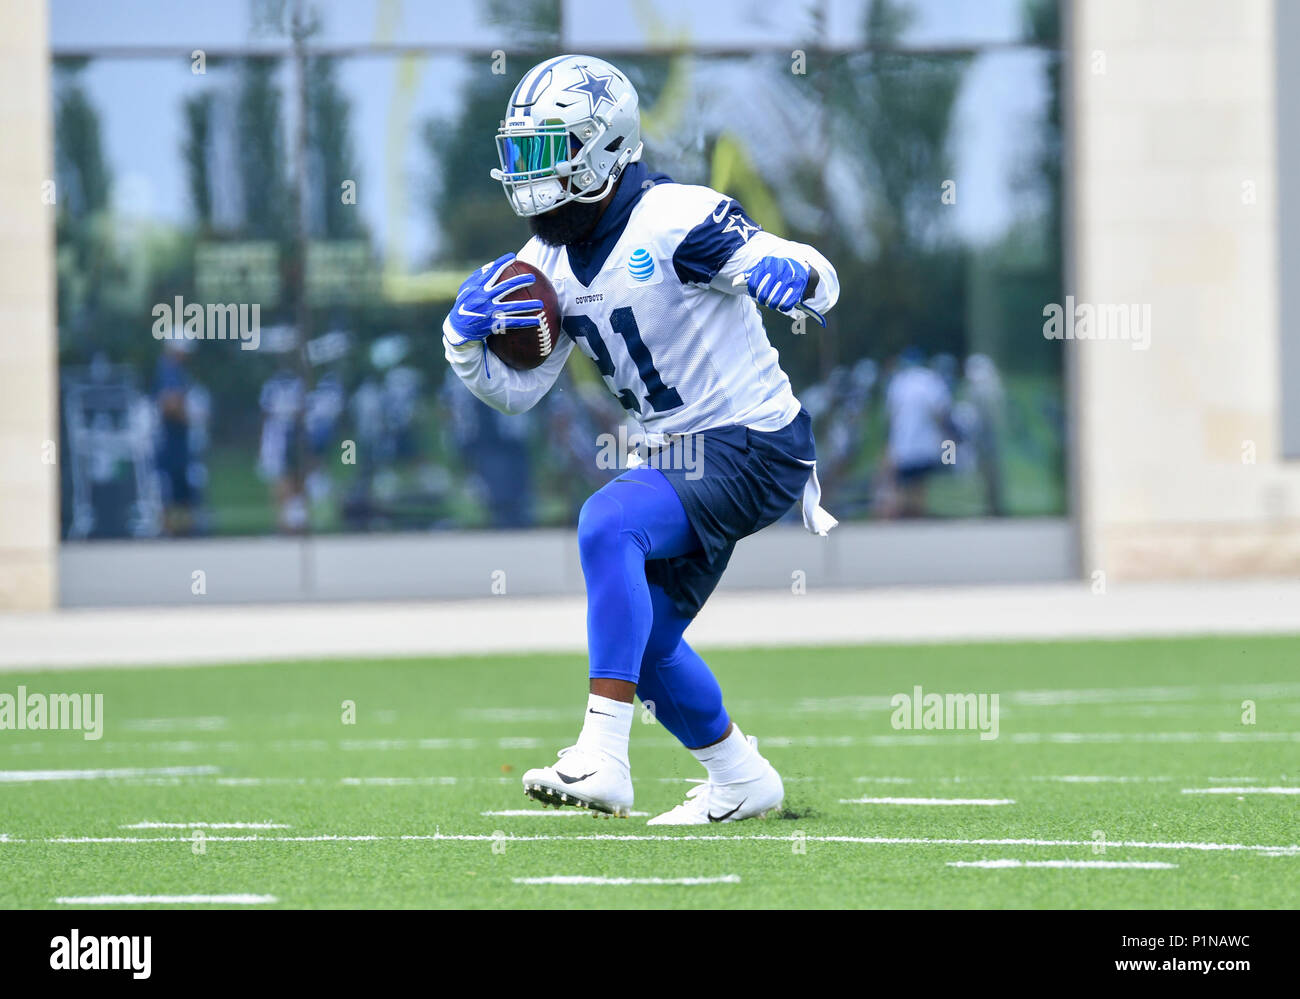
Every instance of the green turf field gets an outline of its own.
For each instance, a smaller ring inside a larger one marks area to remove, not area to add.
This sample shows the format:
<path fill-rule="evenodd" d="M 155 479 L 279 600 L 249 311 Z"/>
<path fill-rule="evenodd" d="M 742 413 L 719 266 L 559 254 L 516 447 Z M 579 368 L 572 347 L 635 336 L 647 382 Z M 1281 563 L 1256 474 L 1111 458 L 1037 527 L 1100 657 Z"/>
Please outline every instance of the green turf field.
<path fill-rule="evenodd" d="M 615 820 L 541 809 L 522 795 L 518 776 L 573 740 L 585 702 L 585 661 L 572 655 L 0 674 L 0 691 L 103 693 L 106 733 L 97 743 L 74 732 L 0 731 L 0 907 L 49 907 L 59 898 L 110 895 L 254 895 L 288 907 L 1057 907 L 1186 908 L 1295 907 L 1300 901 L 1299 797 L 1300 759 L 1300 637 L 730 651 L 711 654 L 734 716 L 787 779 L 784 818 L 684 829 L 646 827 L 644 816 Z M 920 685 L 925 692 L 999 694 L 999 738 L 982 741 L 974 731 L 899 731 L 891 726 L 890 697 Z M 631 741 L 637 812 L 654 813 L 674 805 L 703 770 L 658 725 L 637 723 Z M 711 880 L 701 884 L 525 884 L 516 879 L 567 877 Z M 973 861 L 1158 864 L 1154 867 L 950 866 Z M 904 804 L 851 801 L 866 798 L 1009 800 L 1006 804 Z M 205 828 L 199 844 L 188 823 L 269 823 L 275 828 Z M 343 724 L 344 701 L 356 702 L 355 724 Z M 1244 701 L 1254 702 L 1255 723 L 1243 723 Z"/>

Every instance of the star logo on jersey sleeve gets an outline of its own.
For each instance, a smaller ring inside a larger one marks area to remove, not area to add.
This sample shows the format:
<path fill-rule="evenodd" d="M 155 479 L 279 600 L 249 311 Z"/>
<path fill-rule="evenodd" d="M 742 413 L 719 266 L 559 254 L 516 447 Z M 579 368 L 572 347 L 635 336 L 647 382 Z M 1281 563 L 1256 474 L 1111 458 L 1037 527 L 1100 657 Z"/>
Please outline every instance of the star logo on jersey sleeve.
<path fill-rule="evenodd" d="M 747 219 L 742 213 L 737 211 L 730 216 L 727 226 L 722 230 L 724 234 L 728 232 L 738 232 L 743 242 L 747 243 L 751 235 L 762 227 Z"/>
<path fill-rule="evenodd" d="M 590 73 L 586 67 L 578 67 L 579 71 L 583 76 L 583 80 L 566 88 L 563 92 L 568 93 L 581 94 L 587 98 L 593 115 L 599 110 L 602 103 L 607 103 L 612 107 L 616 106 L 616 102 L 610 90 L 610 85 L 614 79 L 614 75 L 601 76 Z"/>

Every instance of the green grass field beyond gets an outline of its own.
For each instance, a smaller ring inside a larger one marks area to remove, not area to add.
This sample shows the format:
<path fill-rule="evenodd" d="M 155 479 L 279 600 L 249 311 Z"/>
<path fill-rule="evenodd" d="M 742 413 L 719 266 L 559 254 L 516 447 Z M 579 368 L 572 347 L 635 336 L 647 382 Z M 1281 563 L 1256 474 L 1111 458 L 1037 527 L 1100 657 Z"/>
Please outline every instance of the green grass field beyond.
<path fill-rule="evenodd" d="M 546 810 L 524 798 L 518 777 L 574 740 L 585 703 L 585 662 L 577 655 L 258 664 L 220 667 L 15 673 L 0 675 L 0 693 L 102 692 L 106 725 L 101 742 L 74 732 L 0 731 L 0 907 L 51 907 L 59 898 L 110 895 L 260 895 L 286 907 L 1295 907 L 1300 900 L 1299 795 L 1300 745 L 1300 638 L 1213 639 L 729 651 L 710 654 L 734 716 L 788 781 L 784 818 L 676 829 Z M 926 693 L 999 694 L 1000 736 L 982 741 L 974 731 L 900 731 L 891 726 L 890 698 L 920 685 Z M 637 812 L 656 813 L 676 804 L 702 769 L 661 727 L 637 721 L 631 741 Z M 702 884 L 525 884 L 516 878 L 728 879 Z M 1154 863 L 1160 867 L 951 867 L 971 861 Z M 1009 799 L 1009 804 L 932 805 L 850 802 L 858 798 Z M 205 828 L 199 844 L 189 823 L 271 823 L 279 828 Z M 355 725 L 342 721 L 347 701 L 355 702 Z M 1245 701 L 1254 703 L 1255 723 L 1242 723 Z"/>

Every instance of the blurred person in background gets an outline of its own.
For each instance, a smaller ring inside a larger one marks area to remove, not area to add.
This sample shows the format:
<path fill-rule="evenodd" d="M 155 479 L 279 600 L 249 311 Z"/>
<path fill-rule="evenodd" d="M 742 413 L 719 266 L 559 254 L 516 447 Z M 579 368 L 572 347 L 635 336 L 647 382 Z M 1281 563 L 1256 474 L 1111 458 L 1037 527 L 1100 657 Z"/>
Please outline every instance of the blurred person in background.
<path fill-rule="evenodd" d="M 907 518 L 925 516 L 928 485 L 931 476 L 942 468 L 942 450 L 946 435 L 951 432 L 951 395 L 941 375 L 924 364 L 924 356 L 918 347 L 908 347 L 900 356 L 898 368 L 889 383 L 885 397 L 885 414 L 887 422 L 887 463 L 893 479 L 895 495 L 886 515 Z"/>
<path fill-rule="evenodd" d="M 961 371 L 959 361 L 952 353 L 942 352 L 935 355 L 931 360 L 929 366 L 942 380 L 950 395 L 955 394 L 958 387 Z"/>
<path fill-rule="evenodd" d="M 556 464 L 554 476 L 564 501 L 566 522 L 576 522 L 585 499 L 606 480 L 606 473 L 594 458 L 600 434 L 614 432 L 611 412 L 603 386 L 573 378 L 566 369 L 561 375 L 562 385 L 560 390 L 551 393 L 542 401 L 545 439 L 555 442 L 554 457 Z"/>
<path fill-rule="evenodd" d="M 192 531 L 197 534 L 207 534 L 211 526 L 211 514 L 204 500 L 209 479 L 206 458 L 210 441 L 210 429 L 212 406 L 211 393 L 203 385 L 191 380 L 185 395 L 185 409 L 189 430 L 189 457 L 187 477 L 191 492 Z"/>
<path fill-rule="evenodd" d="M 973 428 L 968 437 L 973 446 L 976 471 L 981 480 L 988 514 L 995 516 L 1006 515 L 1001 462 L 1001 445 L 1006 406 L 1006 397 L 1001 378 L 993 361 L 986 354 L 976 353 L 966 358 L 962 396 L 973 412 Z"/>
<path fill-rule="evenodd" d="M 301 464 L 299 426 L 304 404 L 303 380 L 288 367 L 283 367 L 262 386 L 260 399 L 263 421 L 258 463 L 259 474 L 270 486 L 277 513 L 277 526 L 285 533 L 300 533 L 307 528 L 308 513 L 301 486 Z"/>
<path fill-rule="evenodd" d="M 353 393 L 348 404 L 350 410 L 356 450 L 357 474 L 343 502 L 343 520 L 354 530 L 369 530 L 373 528 L 376 513 L 373 495 L 373 482 L 380 466 L 380 452 L 383 436 L 383 393 L 378 379 L 371 373 L 365 377 Z"/>
<path fill-rule="evenodd" d="M 370 501 L 377 508 L 394 509 L 404 496 L 410 497 L 420 484 L 411 481 L 408 472 L 427 473 L 421 466 L 421 451 L 417 422 L 422 386 L 422 373 L 405 362 L 410 352 L 410 339 L 405 333 L 395 332 L 379 338 L 371 344 L 369 354 L 372 367 L 383 376 L 375 383 L 369 379 L 354 401 L 360 422 L 360 407 L 365 406 L 367 422 L 378 422 L 363 429 L 363 436 L 368 437 L 377 431 Z"/>
<path fill-rule="evenodd" d="M 819 440 L 825 438 L 819 465 L 825 464 L 824 490 L 847 515 L 864 515 L 872 503 L 873 486 L 870 469 L 861 467 L 864 449 L 864 435 L 873 392 L 878 378 L 878 369 L 875 360 L 864 358 L 854 363 L 851 368 L 837 367 L 825 382 L 802 394 L 805 406 L 818 422 Z"/>
<path fill-rule="evenodd" d="M 384 424 L 384 440 L 383 453 L 388 462 L 387 473 L 391 480 L 380 490 L 389 496 L 400 489 L 399 470 L 414 466 L 420 457 L 420 448 L 416 425 L 416 417 L 421 387 L 421 375 L 415 368 L 405 365 L 396 365 L 385 374 L 382 385 L 382 400 Z"/>
<path fill-rule="evenodd" d="M 528 441 L 532 420 L 511 418 L 492 408 L 480 405 L 452 370 L 448 370 L 444 387 L 445 397 L 451 411 L 455 445 L 470 476 L 472 488 L 487 514 L 489 526 L 500 528 L 522 528 L 533 524 L 533 483 L 531 452 Z"/>
<path fill-rule="evenodd" d="M 305 402 L 304 421 L 310 465 L 305 481 L 306 494 L 312 503 L 327 501 L 332 491 L 333 482 L 327 470 L 331 448 L 337 437 L 338 422 L 345 405 L 345 392 L 341 381 L 337 374 L 331 371 L 324 374 L 307 396 Z"/>
<path fill-rule="evenodd" d="M 188 355 L 193 349 L 193 342 L 183 339 L 166 339 L 157 367 L 155 385 L 155 394 L 159 423 L 159 435 L 156 455 L 157 467 L 161 479 L 164 509 L 164 532 L 173 536 L 186 536 L 193 530 L 196 493 L 191 480 L 191 412 L 187 403 L 191 382 L 186 366 Z"/>

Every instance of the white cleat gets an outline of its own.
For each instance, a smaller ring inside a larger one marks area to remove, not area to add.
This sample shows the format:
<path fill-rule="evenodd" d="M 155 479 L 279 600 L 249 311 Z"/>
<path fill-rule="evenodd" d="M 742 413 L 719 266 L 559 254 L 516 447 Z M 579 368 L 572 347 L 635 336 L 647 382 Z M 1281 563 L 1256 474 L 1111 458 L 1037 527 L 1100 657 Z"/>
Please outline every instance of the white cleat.
<path fill-rule="evenodd" d="M 777 772 L 766 759 L 759 756 L 763 769 L 760 775 L 750 780 L 721 784 L 706 781 L 690 789 L 685 802 L 666 812 L 649 819 L 646 825 L 705 825 L 718 822 L 732 822 L 752 818 L 762 818 L 779 810 L 784 798 L 783 782 Z M 751 736 L 747 739 L 757 752 L 757 740 Z"/>
<path fill-rule="evenodd" d="M 525 795 L 554 807 L 572 806 L 591 809 L 593 813 L 624 817 L 629 815 L 633 802 L 633 788 L 628 767 L 608 754 L 574 745 L 558 751 L 559 761 L 554 765 L 527 770 L 522 779 Z"/>

